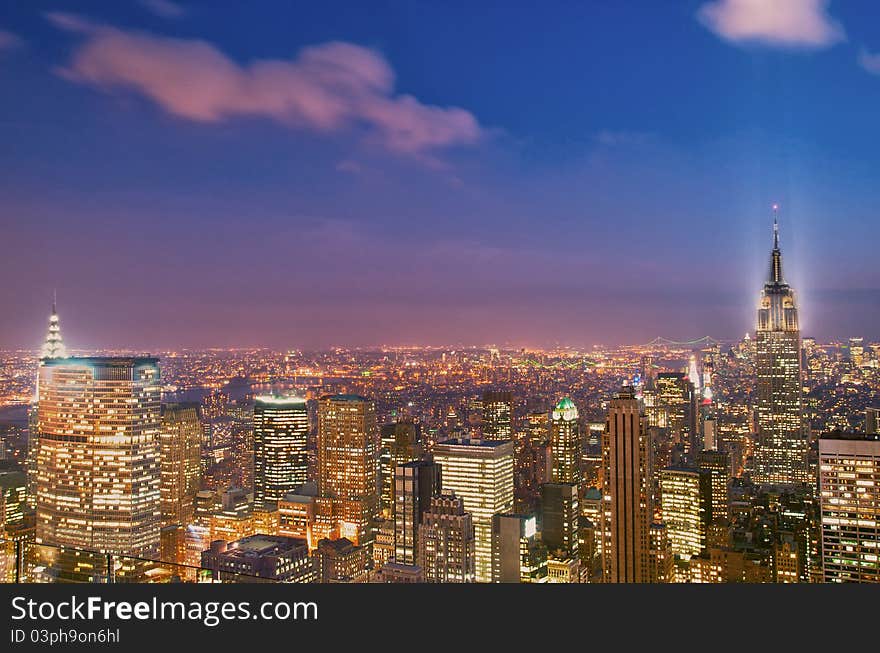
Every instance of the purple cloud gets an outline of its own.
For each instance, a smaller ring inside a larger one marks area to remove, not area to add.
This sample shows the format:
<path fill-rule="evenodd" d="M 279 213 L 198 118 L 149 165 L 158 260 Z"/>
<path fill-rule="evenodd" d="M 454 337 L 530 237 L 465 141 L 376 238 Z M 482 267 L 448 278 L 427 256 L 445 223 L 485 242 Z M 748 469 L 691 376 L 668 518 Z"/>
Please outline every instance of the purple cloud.
<path fill-rule="evenodd" d="M 23 43 L 22 39 L 14 33 L 0 29 L 0 51 L 14 49 L 20 47 Z"/>
<path fill-rule="evenodd" d="M 46 16 L 58 28 L 83 35 L 84 39 L 59 73 L 72 82 L 103 88 L 124 88 L 148 98 L 170 114 L 196 122 L 216 122 L 240 116 L 262 116 L 291 127 L 332 133 L 355 125 L 367 129 L 372 138 L 390 150 L 407 154 L 422 154 L 436 148 L 477 144 L 486 133 L 472 114 L 462 108 L 427 105 L 412 96 L 394 94 L 394 70 L 380 53 L 364 47 L 340 41 L 305 47 L 291 60 L 259 60 L 241 66 L 204 40 L 172 38 L 95 23 L 75 15 L 53 12 Z"/>

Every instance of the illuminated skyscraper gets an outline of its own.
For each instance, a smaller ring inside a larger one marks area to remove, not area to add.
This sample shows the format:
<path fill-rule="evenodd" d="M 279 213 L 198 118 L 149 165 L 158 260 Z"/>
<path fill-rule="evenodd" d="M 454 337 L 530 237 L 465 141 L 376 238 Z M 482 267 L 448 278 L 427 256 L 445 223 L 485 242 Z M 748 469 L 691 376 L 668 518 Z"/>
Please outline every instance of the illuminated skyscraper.
<path fill-rule="evenodd" d="M 541 530 L 543 542 L 546 547 L 549 558 L 558 563 L 565 563 L 562 568 L 572 565 L 579 566 L 578 518 L 580 514 L 579 499 L 579 485 L 572 483 L 548 483 L 541 486 Z"/>
<path fill-rule="evenodd" d="M 653 398 L 653 406 L 649 414 L 649 425 L 668 428 L 671 435 L 676 443 L 680 444 L 686 453 L 690 453 L 696 443 L 697 407 L 697 401 L 694 385 L 684 373 L 664 372 L 658 374 Z"/>
<path fill-rule="evenodd" d="M 532 583 L 547 582 L 547 551 L 537 534 L 536 519 L 534 515 L 512 514 L 495 514 L 493 518 L 493 582 L 502 583 Z"/>
<path fill-rule="evenodd" d="M 551 428 L 551 442 L 553 463 L 551 479 L 553 483 L 579 484 L 581 480 L 580 461 L 582 447 L 581 442 L 577 408 L 569 397 L 565 397 L 557 403 L 552 413 Z"/>
<path fill-rule="evenodd" d="M 861 337 L 853 337 L 849 339 L 849 359 L 853 367 L 857 368 L 862 366 L 864 358 L 864 339 Z"/>
<path fill-rule="evenodd" d="M 277 505 L 283 498 L 306 482 L 308 469 L 307 446 L 309 423 L 306 400 L 294 397 L 261 396 L 255 399 L 253 418 L 254 448 L 254 506 L 261 509 L 268 504 Z"/>
<path fill-rule="evenodd" d="M 397 465 L 395 473 L 395 507 L 394 516 L 395 548 L 394 559 L 398 564 L 415 565 L 418 559 L 418 530 L 424 514 L 428 509 L 433 498 L 441 493 L 441 471 L 438 463 L 426 461 L 413 461 Z"/>
<path fill-rule="evenodd" d="M 412 461 L 422 457 L 423 447 L 421 440 L 421 424 L 411 421 L 399 421 L 383 425 L 381 429 L 381 445 L 379 457 L 379 473 L 381 481 L 381 505 L 383 516 L 387 519 L 392 518 L 394 514 L 395 492 L 394 487 L 395 470 L 397 465 Z"/>
<path fill-rule="evenodd" d="M 475 537 L 472 516 L 466 512 L 462 500 L 451 493 L 432 498 L 429 510 L 424 513 L 419 532 L 418 564 L 423 570 L 425 582 L 442 583 L 462 583 L 475 581 Z"/>
<path fill-rule="evenodd" d="M 663 518 L 671 545 L 672 553 L 687 561 L 693 556 L 701 554 L 706 547 L 706 539 L 712 512 L 712 489 L 710 472 L 684 468 L 667 468 L 660 471 L 661 507 Z"/>
<path fill-rule="evenodd" d="M 509 440 L 450 439 L 436 444 L 433 451 L 434 460 L 441 465 L 444 491 L 453 492 L 463 500 L 465 510 L 472 514 L 476 538 L 476 582 L 492 582 L 492 515 L 512 512 L 514 497 L 513 470 L 513 443 Z"/>
<path fill-rule="evenodd" d="M 326 395 L 320 398 L 318 406 L 318 484 L 320 497 L 332 500 L 334 513 L 339 516 L 342 536 L 361 546 L 371 545 L 373 538 L 373 525 L 379 509 L 379 500 L 377 479 L 379 438 L 374 403 L 366 398 L 355 395 Z"/>
<path fill-rule="evenodd" d="M 511 392 L 490 392 L 484 392 L 482 403 L 482 437 L 486 440 L 513 440 L 513 397 Z"/>
<path fill-rule="evenodd" d="M 38 390 L 38 428 L 40 440 L 37 465 L 37 542 L 154 558 L 159 552 L 161 511 L 160 490 L 159 434 L 161 426 L 160 405 L 160 381 L 158 358 L 43 358 L 40 363 Z"/>
<path fill-rule="evenodd" d="M 603 436 L 603 530 L 604 582 L 623 583 L 651 583 L 649 529 L 653 515 L 651 489 L 652 455 L 645 422 L 640 412 L 640 405 L 632 389 L 625 387 L 610 403 L 605 432 Z"/>
<path fill-rule="evenodd" d="M 161 509 L 163 526 L 180 525 L 184 526 L 193 522 L 194 504 L 195 497 L 200 488 L 200 476 L 202 428 L 199 413 L 199 403 L 185 404 L 166 404 L 162 406 L 162 423 L 159 438 L 161 469 Z"/>
<path fill-rule="evenodd" d="M 807 460 L 808 443 L 803 430 L 802 405 L 802 367 L 800 334 L 794 293 L 783 277 L 781 251 L 779 245 L 778 224 L 774 218 L 774 239 L 768 278 L 764 285 L 758 310 L 756 341 L 757 401 L 757 444 L 755 454 L 754 481 L 761 484 L 774 485 L 788 485 L 806 483 L 809 479 Z"/>
<path fill-rule="evenodd" d="M 873 434 L 832 432 L 819 438 L 819 489 L 820 493 L 823 572 L 825 582 L 880 582 L 880 458 L 880 436 Z"/>
<path fill-rule="evenodd" d="M 704 450 L 698 454 L 696 462 L 699 469 L 709 472 L 711 476 L 712 496 L 712 502 L 711 521 L 716 524 L 727 522 L 730 517 L 729 499 L 731 479 L 731 472 L 729 456 L 726 452 L 715 450 Z"/>

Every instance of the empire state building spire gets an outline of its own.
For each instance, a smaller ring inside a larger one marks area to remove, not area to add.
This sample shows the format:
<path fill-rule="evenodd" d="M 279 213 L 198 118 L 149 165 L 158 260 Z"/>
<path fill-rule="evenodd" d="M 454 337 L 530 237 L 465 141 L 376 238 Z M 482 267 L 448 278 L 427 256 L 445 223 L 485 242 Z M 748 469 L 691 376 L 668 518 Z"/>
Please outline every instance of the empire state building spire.
<path fill-rule="evenodd" d="M 59 318 L 56 307 L 56 297 L 53 296 L 52 312 L 50 317 L 48 331 L 46 338 L 41 350 L 41 358 L 47 359 L 60 358 L 66 358 L 67 354 L 60 330 Z"/>
<path fill-rule="evenodd" d="M 768 284 L 781 285 L 785 283 L 782 272 L 782 258 L 779 243 L 779 228 L 777 215 L 778 209 L 778 205 L 773 205 L 774 218 L 773 227 L 773 234 L 774 238 L 771 256 L 771 263 Z"/>

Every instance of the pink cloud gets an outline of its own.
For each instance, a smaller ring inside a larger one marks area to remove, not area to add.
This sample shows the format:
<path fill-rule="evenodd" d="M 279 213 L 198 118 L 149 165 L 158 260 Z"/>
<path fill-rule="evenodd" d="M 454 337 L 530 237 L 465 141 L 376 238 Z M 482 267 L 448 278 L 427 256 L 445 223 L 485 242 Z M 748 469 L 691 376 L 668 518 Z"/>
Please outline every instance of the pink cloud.
<path fill-rule="evenodd" d="M 435 148 L 476 144 L 486 134 L 472 113 L 458 107 L 443 107 L 424 104 L 410 95 L 394 94 L 395 73 L 382 55 L 373 50 L 345 42 L 330 42 L 304 48 L 290 60 L 257 60 L 242 66 L 204 40 L 171 38 L 94 23 L 74 15 L 55 12 L 46 16 L 56 27 L 83 35 L 84 40 L 59 72 L 70 81 L 102 88 L 123 88 L 143 95 L 172 115 L 198 122 L 214 122 L 241 116 L 263 116 L 291 127 L 329 132 L 360 125 L 387 148 L 400 153 L 419 154 Z"/>
<path fill-rule="evenodd" d="M 844 29 L 827 13 L 828 0 L 714 0 L 701 5 L 696 16 L 705 26 L 723 39 L 735 42 L 754 42 L 784 47 L 823 48 L 845 39 Z"/>
<path fill-rule="evenodd" d="M 15 34 L 6 30 L 0 29 L 0 50 L 11 50 L 20 47 L 23 43 L 22 39 Z"/>

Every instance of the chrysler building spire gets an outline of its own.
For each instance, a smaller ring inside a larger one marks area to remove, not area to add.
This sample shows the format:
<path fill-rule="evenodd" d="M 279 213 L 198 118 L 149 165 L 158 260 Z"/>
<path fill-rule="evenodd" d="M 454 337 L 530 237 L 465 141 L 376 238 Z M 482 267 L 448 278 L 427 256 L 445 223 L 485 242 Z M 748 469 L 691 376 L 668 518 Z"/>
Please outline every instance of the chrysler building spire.
<path fill-rule="evenodd" d="M 67 354 L 60 330 L 59 318 L 56 305 L 57 301 L 57 297 L 53 294 L 52 312 L 50 317 L 48 331 L 45 342 L 43 343 L 41 351 L 41 358 L 66 358 Z"/>

